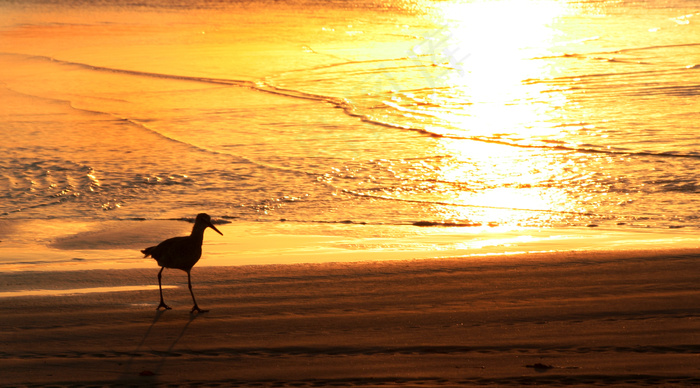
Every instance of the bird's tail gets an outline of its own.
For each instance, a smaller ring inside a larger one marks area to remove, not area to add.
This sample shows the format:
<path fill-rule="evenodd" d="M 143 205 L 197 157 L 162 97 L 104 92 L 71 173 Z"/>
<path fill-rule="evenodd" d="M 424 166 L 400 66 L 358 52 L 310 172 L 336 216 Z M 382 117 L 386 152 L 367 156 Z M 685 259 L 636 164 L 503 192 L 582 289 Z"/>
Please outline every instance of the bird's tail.
<path fill-rule="evenodd" d="M 147 257 L 150 256 L 152 252 L 155 248 L 155 246 L 151 247 L 149 247 L 141 251 L 145 256 L 143 257 Z"/>

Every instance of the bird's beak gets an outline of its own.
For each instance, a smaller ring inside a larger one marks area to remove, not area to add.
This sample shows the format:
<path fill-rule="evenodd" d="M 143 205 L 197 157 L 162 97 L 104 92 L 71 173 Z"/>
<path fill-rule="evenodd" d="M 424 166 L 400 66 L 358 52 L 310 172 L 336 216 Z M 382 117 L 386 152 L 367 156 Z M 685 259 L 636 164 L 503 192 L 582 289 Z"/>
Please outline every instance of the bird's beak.
<path fill-rule="evenodd" d="M 212 228 L 214 230 L 218 233 L 223 236 L 223 233 L 221 232 L 210 222 L 208 225 L 208 227 Z"/>

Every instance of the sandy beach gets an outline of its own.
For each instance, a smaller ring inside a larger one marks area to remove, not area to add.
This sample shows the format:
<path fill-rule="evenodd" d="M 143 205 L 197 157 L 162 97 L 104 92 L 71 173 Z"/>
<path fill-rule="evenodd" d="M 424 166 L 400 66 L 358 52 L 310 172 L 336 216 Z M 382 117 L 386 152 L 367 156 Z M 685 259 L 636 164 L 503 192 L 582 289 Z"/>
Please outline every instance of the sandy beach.
<path fill-rule="evenodd" d="M 700 386 L 700 149 L 698 141 L 700 102 L 700 14 L 697 1 L 483 0 L 186 0 L 26 0 L 0 3 L 0 387 L 232 387 L 364 387 L 563 386 Z M 189 235 L 197 213 L 207 213 L 224 236 L 206 231 L 202 257 L 191 273 L 198 306 L 211 311 L 193 316 L 187 273 L 170 269 L 163 271 L 164 297 L 173 310 L 159 311 L 158 264 L 139 252 L 171 237 Z"/>
<path fill-rule="evenodd" d="M 194 289 L 201 307 L 211 312 L 190 316 L 191 301 L 185 273 L 173 270 L 164 271 L 165 299 L 174 309 L 157 312 L 157 268 L 141 269 L 1 273 L 0 280 L 5 292 L 0 297 L 0 367 L 4 386 L 312 386 L 397 386 L 542 385 L 695 386 L 700 384 L 700 341 L 698 329 L 700 313 L 700 250 L 592 251 L 498 255 L 468 258 L 382 261 L 378 262 L 194 267 Z M 34 288 L 33 294 L 19 291 Z"/>

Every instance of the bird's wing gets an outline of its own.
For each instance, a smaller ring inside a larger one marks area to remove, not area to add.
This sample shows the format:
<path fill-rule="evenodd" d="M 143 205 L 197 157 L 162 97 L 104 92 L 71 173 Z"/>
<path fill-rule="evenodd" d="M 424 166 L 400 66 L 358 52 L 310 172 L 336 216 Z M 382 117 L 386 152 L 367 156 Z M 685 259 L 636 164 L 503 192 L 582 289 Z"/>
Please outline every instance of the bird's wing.
<path fill-rule="evenodd" d="M 192 268 L 201 256 L 201 245 L 194 243 L 189 235 L 184 237 L 179 237 L 171 238 L 162 242 L 157 246 L 145 249 L 144 253 L 151 256 L 157 261 L 159 265 L 164 267 L 181 269 L 187 271 Z"/>
<path fill-rule="evenodd" d="M 150 247 L 141 251 L 146 255 L 146 257 L 150 256 L 157 260 L 163 257 L 171 255 L 173 251 L 177 251 L 178 247 L 189 237 L 175 237 L 163 241 L 156 246 Z"/>

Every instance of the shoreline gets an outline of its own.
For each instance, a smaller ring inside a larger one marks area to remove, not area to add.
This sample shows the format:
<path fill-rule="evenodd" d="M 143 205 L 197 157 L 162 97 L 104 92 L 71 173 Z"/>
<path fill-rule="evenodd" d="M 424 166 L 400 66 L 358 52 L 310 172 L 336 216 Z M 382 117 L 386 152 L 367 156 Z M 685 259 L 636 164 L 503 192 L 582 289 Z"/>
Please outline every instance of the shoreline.
<path fill-rule="evenodd" d="M 434 268 L 451 267 L 470 267 L 475 271 L 507 268 L 514 271 L 521 269 L 582 265 L 631 265 L 647 261 L 656 262 L 668 257 L 697 257 L 700 271 L 700 248 L 663 248 L 655 249 L 543 251 L 492 253 L 463 256 L 435 257 L 382 260 L 369 260 L 306 262 L 223 265 L 198 264 L 191 270 L 194 284 L 199 273 L 207 274 L 209 284 L 217 286 L 219 282 L 210 277 L 223 272 L 232 276 L 256 273 L 272 276 L 279 274 L 303 274 L 313 277 L 315 272 L 378 271 L 401 269 L 415 273 Z M 82 268 L 68 266 L 61 269 L 0 272 L 0 279 L 3 283 L 3 289 L 0 293 L 0 301 L 7 298 L 48 298 L 81 295 L 158 290 L 156 275 L 160 268 L 152 259 L 146 258 L 143 266 L 127 266 L 120 268 L 99 268 L 90 266 Z M 166 268 L 162 276 L 175 279 L 171 284 L 163 280 L 162 289 L 187 289 L 187 276 L 183 270 Z"/>
<path fill-rule="evenodd" d="M 205 233 L 202 258 L 196 267 L 294 264 L 307 263 L 385 261 L 460 257 L 465 258 L 545 252 L 654 250 L 660 247 L 664 249 L 700 249 L 700 241 L 695 230 L 683 229 L 588 228 L 582 227 L 552 228 L 458 227 L 424 227 L 414 226 L 294 223 L 290 222 L 247 222 L 217 224 L 224 236 L 209 232 Z M 190 233 L 191 223 L 179 221 L 76 221 L 30 220 L 26 221 L 2 220 L 0 226 L 5 235 L 0 243 L 0 272 L 148 268 L 156 267 L 151 259 L 144 259 L 140 250 L 158 243 L 167 238 Z"/>
<path fill-rule="evenodd" d="M 639 252 L 619 251 L 537 253 L 483 257 L 479 260 L 452 259 L 233 266 L 205 266 L 193 269 L 193 287 L 199 303 L 208 313 L 190 316 L 191 301 L 184 272 L 173 270 L 164 271 L 164 297 L 174 310 L 155 312 L 158 300 L 156 268 L 0 274 L 7 287 L 19 288 L 28 282 L 61 282 L 72 287 L 144 285 L 148 288 L 70 294 L 0 297 L 0 335 L 4 385 L 166 386 L 171 384 L 249 386 L 464 386 L 490 384 L 515 387 L 526 384 L 584 386 L 599 384 L 626 386 L 653 385 L 690 386 L 700 384 L 698 321 L 700 317 L 700 250 L 659 250 Z"/>

